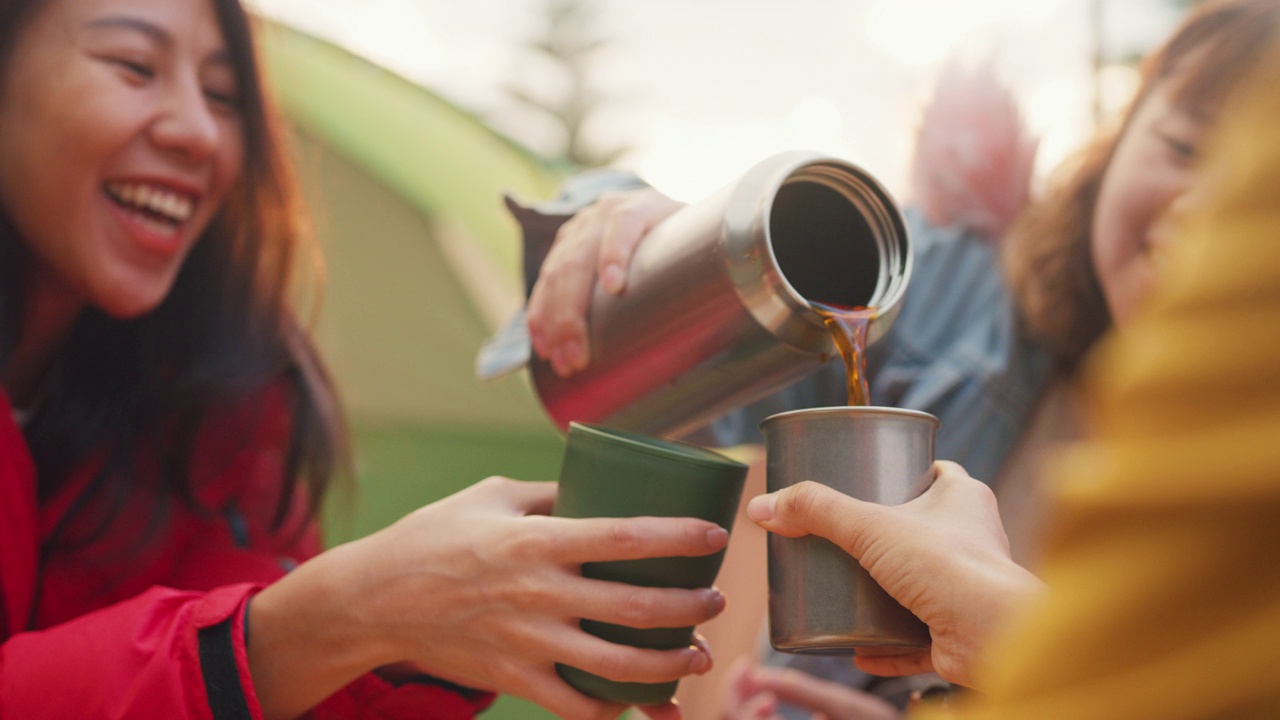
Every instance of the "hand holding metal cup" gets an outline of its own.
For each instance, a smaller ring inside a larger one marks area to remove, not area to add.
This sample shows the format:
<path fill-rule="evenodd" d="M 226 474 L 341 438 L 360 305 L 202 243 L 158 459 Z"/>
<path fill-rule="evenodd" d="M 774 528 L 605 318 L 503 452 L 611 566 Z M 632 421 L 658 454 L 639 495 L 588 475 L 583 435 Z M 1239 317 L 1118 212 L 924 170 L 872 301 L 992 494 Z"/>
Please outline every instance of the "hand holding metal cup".
<path fill-rule="evenodd" d="M 889 505 L 902 504 L 922 494 L 931 483 L 937 418 L 926 413 L 892 408 L 864 407 L 832 407 L 787 412 L 771 416 L 762 423 L 767 452 L 767 490 L 775 492 L 804 481 L 813 481 L 860 500 Z M 915 653 L 930 645 L 929 627 L 885 592 L 852 555 L 828 540 L 817 536 L 793 538 L 770 534 L 768 548 L 770 643 L 779 651 L 803 654 L 851 654 L 867 656 Z"/>

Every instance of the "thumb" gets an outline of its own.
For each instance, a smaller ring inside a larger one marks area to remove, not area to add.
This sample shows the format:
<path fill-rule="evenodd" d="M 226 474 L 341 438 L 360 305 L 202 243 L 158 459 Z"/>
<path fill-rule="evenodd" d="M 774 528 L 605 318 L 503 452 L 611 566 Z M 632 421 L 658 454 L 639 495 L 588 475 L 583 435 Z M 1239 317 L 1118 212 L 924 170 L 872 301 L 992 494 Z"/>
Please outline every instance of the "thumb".
<path fill-rule="evenodd" d="M 858 500 L 826 486 L 810 481 L 806 481 L 779 491 L 753 498 L 747 507 L 748 517 L 770 532 L 788 537 L 798 537 L 811 534 L 825 538 L 857 556 L 857 550 L 866 543 L 867 528 L 876 526 L 876 520 L 886 511 L 882 506 Z"/>

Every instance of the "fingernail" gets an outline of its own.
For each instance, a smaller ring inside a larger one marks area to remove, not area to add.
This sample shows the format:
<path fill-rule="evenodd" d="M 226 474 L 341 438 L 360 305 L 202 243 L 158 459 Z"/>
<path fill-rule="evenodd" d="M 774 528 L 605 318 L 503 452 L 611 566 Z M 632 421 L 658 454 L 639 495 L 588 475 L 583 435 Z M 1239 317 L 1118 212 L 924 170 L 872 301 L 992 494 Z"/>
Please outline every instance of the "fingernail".
<path fill-rule="evenodd" d="M 550 359 L 553 369 L 558 376 L 565 377 L 572 373 L 565 356 L 565 351 L 563 347 L 558 347 L 552 350 Z"/>
<path fill-rule="evenodd" d="M 690 671 L 695 674 L 704 674 L 710 670 L 712 666 L 712 661 L 708 654 L 699 649 L 692 649 L 695 654 L 690 663 Z"/>
<path fill-rule="evenodd" d="M 601 273 L 601 283 L 605 290 L 611 294 L 617 294 L 623 289 L 625 277 L 621 266 L 616 264 L 608 264 Z"/>
<path fill-rule="evenodd" d="M 706 597 L 707 603 L 713 611 L 717 614 L 723 610 L 726 604 L 726 600 L 723 594 L 716 588 L 710 588 L 703 591 Z"/>
<path fill-rule="evenodd" d="M 757 523 L 767 522 L 775 517 L 776 511 L 777 498 L 776 493 L 770 493 L 753 498 L 749 503 L 747 509 L 748 518 Z"/>
<path fill-rule="evenodd" d="M 585 366 L 586 362 L 584 349 L 582 343 L 572 340 L 565 342 L 562 347 L 562 357 L 565 362 L 567 367 L 573 370 L 578 370 Z"/>
<path fill-rule="evenodd" d="M 715 550 L 722 548 L 727 544 L 728 535 L 728 531 L 721 527 L 715 527 L 707 531 L 706 538 L 708 546 Z"/>

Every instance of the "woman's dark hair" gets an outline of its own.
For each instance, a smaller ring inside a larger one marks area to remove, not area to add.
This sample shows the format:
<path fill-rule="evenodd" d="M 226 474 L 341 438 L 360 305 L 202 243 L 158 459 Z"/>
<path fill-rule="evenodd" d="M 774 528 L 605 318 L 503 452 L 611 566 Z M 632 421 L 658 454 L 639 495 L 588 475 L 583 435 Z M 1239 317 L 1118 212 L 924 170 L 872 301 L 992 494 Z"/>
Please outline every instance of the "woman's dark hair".
<path fill-rule="evenodd" d="M 151 528 L 138 529 L 139 542 L 160 526 L 174 500 L 209 513 L 223 508 L 201 508 L 195 498 L 197 471 L 191 464 L 198 435 L 215 417 L 274 385 L 284 385 L 292 430 L 272 528 L 282 530 L 300 493 L 306 495 L 308 516 L 313 518 L 332 478 L 346 467 L 346 432 L 332 385 L 290 303 L 296 265 L 307 253 L 316 260 L 277 114 L 264 92 L 248 16 L 237 0 L 212 0 L 235 71 L 244 144 L 245 166 L 227 201 L 188 256 L 169 294 L 157 309 L 137 319 L 118 320 L 91 308 L 81 316 L 42 386 L 41 401 L 24 428 L 35 462 L 42 502 L 60 490 L 91 457 L 105 462 L 61 524 L 88 512 L 90 533 L 54 532 L 44 551 L 72 548 L 94 540 L 138 493 L 154 493 L 154 485 L 139 482 L 138 447 L 156 448 L 161 486 Z M 25 245 L 0 211 L 0 370 L 4 367 L 21 334 Z M 42 0 L 6 0 L 0 7 L 0 63 L 7 62 L 18 33 Z M 250 443 L 253 425 L 220 430 L 244 434 L 236 442 Z"/>
<path fill-rule="evenodd" d="M 1052 176 L 1043 197 L 1024 211 L 1014 225 L 1005 247 L 1004 270 L 1028 331 L 1043 342 L 1063 367 L 1072 369 L 1113 322 L 1094 269 L 1091 246 L 1092 222 L 1100 185 L 1118 143 L 1138 107 L 1159 80 L 1186 69 L 1179 86 L 1173 89 L 1175 101 L 1194 111 L 1216 108 L 1255 64 L 1263 58 L 1280 21 L 1280 0 L 1228 0 L 1205 3 L 1193 9 L 1174 36 L 1143 62 L 1140 90 L 1114 130 L 1099 136 Z"/>

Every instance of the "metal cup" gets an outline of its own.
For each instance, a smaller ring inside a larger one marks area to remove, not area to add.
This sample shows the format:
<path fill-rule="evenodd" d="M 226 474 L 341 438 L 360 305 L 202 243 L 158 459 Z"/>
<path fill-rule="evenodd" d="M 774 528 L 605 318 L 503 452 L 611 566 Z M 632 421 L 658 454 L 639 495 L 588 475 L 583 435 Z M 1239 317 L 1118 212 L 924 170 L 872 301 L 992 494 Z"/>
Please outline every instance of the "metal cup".
<path fill-rule="evenodd" d="M 902 504 L 922 494 L 930 484 L 938 418 L 923 412 L 881 407 L 831 407 L 774 414 L 762 422 L 767 455 L 767 487 L 771 493 L 809 479 L 861 500 L 889 505 Z M 818 537 L 788 538 L 770 534 L 768 544 L 770 644 L 778 651 L 803 654 L 893 655 L 910 653 L 928 646 L 930 638 L 927 626 L 887 594 L 854 558 L 828 540 Z"/>

